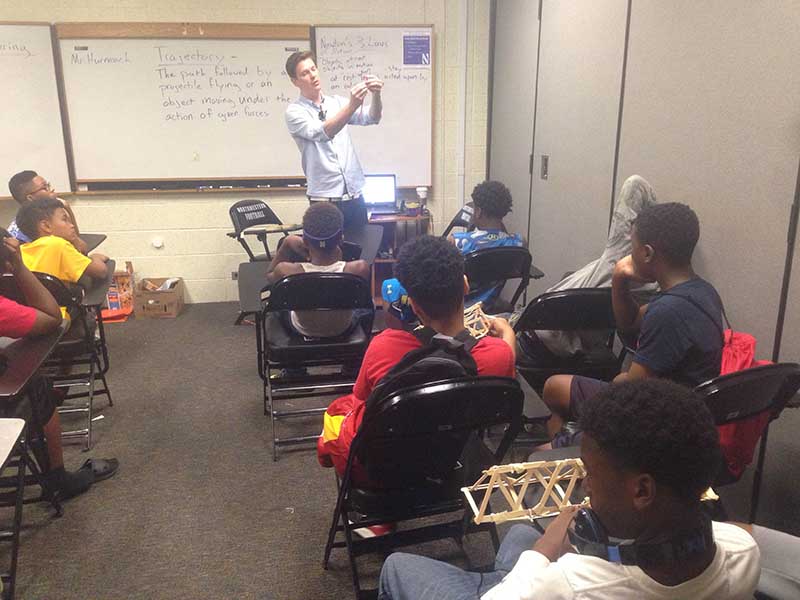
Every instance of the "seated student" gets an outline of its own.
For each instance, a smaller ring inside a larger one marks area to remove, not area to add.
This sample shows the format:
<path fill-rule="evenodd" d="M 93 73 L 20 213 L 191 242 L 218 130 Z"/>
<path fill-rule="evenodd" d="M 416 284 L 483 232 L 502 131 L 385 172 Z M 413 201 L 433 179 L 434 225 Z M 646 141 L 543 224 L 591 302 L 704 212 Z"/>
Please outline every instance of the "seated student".
<path fill-rule="evenodd" d="M 617 262 L 631 253 L 631 231 L 633 223 L 641 211 L 657 202 L 655 192 L 645 179 L 634 174 L 623 182 L 614 211 L 606 245 L 600 257 L 565 277 L 555 285 L 545 291 L 552 292 L 580 288 L 611 288 L 613 270 Z M 530 340 L 534 348 L 538 347 L 537 341 L 542 341 L 544 358 L 549 358 L 548 353 L 563 357 L 576 356 L 606 343 L 609 333 L 588 331 L 536 331 L 536 337 Z M 637 293 L 651 293 L 655 291 L 655 284 L 645 284 L 643 288 L 636 288 Z"/>
<path fill-rule="evenodd" d="M 32 241 L 21 246 L 23 261 L 30 270 L 49 274 L 66 283 L 76 283 L 84 275 L 100 279 L 106 277 L 108 257 L 97 252 L 87 257 L 79 252 L 71 242 L 76 238 L 76 230 L 66 210 L 58 199 L 48 198 L 41 198 L 24 204 L 17 214 L 17 223 L 21 231 Z"/>
<path fill-rule="evenodd" d="M 612 298 L 617 327 L 624 331 L 638 331 L 638 341 L 630 369 L 614 378 L 616 383 L 654 377 L 667 378 L 690 388 L 719 375 L 723 343 L 722 302 L 713 286 L 695 274 L 691 262 L 692 253 L 699 238 L 699 224 L 696 214 L 687 206 L 678 202 L 652 205 L 642 211 L 634 222 L 631 238 L 632 254 L 616 262 L 612 279 Z M 583 402 L 609 384 L 582 376 L 556 375 L 548 379 L 544 386 L 543 399 L 553 413 L 548 423 L 548 430 L 557 446 L 573 443 L 575 434 L 560 432 L 564 420 L 576 420 L 580 417 Z M 640 307 L 631 293 L 631 287 L 655 280 L 662 290 L 649 304 Z"/>
<path fill-rule="evenodd" d="M 341 244 L 343 232 L 343 215 L 335 205 L 325 202 L 312 203 L 303 216 L 303 236 L 289 236 L 284 239 L 271 264 L 272 269 L 267 277 L 270 282 L 275 282 L 288 275 L 309 272 L 350 273 L 368 280 L 370 275 L 369 266 L 364 260 L 345 262 L 342 258 Z M 332 311 L 299 311 L 291 313 L 291 326 L 304 336 L 314 338 L 336 337 L 348 331 L 353 323 L 353 310 L 334 310 Z"/>
<path fill-rule="evenodd" d="M 36 419 L 35 425 L 41 427 L 45 436 L 49 469 L 44 474 L 45 496 L 58 492 L 60 499 L 66 499 L 85 492 L 93 483 L 112 476 L 118 468 L 118 461 L 114 459 L 89 459 L 75 472 L 65 471 L 61 439 L 62 430 L 53 391 L 44 379 L 36 379 L 29 387 L 29 393 L 12 404 L 0 405 L 0 418 L 21 418 L 33 426 L 32 419 Z M 24 264 L 20 255 L 19 244 L 8 232 L 0 229 L 2 240 L 0 266 L 3 272 L 14 274 L 16 282 L 28 305 L 21 305 L 0 295 L 0 335 L 14 338 L 29 337 L 46 334 L 58 328 L 62 320 L 59 308 L 52 296 Z"/>
<path fill-rule="evenodd" d="M 472 193 L 474 211 L 472 219 L 475 229 L 471 231 L 451 233 L 450 239 L 464 255 L 484 248 L 514 246 L 525 246 L 524 240 L 517 234 L 508 234 L 502 220 L 511 211 L 512 203 L 511 193 L 505 185 L 500 182 L 488 180 L 476 185 Z M 478 302 L 484 302 L 488 305 L 498 296 L 502 289 L 502 283 L 496 283 L 481 289 L 472 290 L 465 300 L 465 305 L 470 306 Z"/>
<path fill-rule="evenodd" d="M 430 236 L 422 236 L 406 243 L 400 250 L 395 268 L 396 276 L 408 292 L 409 300 L 420 322 L 442 336 L 454 337 L 464 332 L 464 295 L 468 290 L 468 284 L 464 275 L 462 256 L 454 246 L 445 240 Z M 387 329 L 373 338 L 364 357 L 352 394 L 337 399 L 328 408 L 324 417 L 324 427 L 317 444 L 318 460 L 323 467 L 335 466 L 340 476 L 344 473 L 351 440 L 360 424 L 366 402 L 377 383 L 409 352 L 422 346 L 422 342 L 413 334 L 402 329 Z M 476 363 L 479 376 L 514 376 L 514 350 L 516 342 L 514 332 L 504 319 L 492 319 L 490 334 L 480 339 L 470 352 Z M 357 472 L 354 479 L 366 482 Z"/>
<path fill-rule="evenodd" d="M 31 201 L 43 198 L 49 198 L 59 200 L 75 227 L 75 236 L 69 240 L 82 254 L 87 254 L 87 245 L 80 237 L 80 232 L 73 211 L 68 203 L 57 196 L 51 184 L 33 170 L 25 170 L 14 175 L 9 181 L 9 190 L 13 198 L 22 206 Z M 15 219 L 9 224 L 9 233 L 24 244 L 33 240 L 20 230 Z"/>
<path fill-rule="evenodd" d="M 585 402 L 579 421 L 584 432 L 580 454 L 587 472 L 583 485 L 601 534 L 615 540 L 604 544 L 634 543 L 638 559 L 630 560 L 624 545 L 619 547 L 623 562 L 614 562 L 590 553 L 604 548 L 607 557 L 615 554 L 604 546 L 594 548 L 573 537 L 571 522 L 584 519 L 574 507 L 561 512 L 550 524 L 543 535 L 529 525 L 515 525 L 504 538 L 492 572 L 470 573 L 437 560 L 401 553 L 392 554 L 381 568 L 379 600 L 495 600 L 710 599 L 751 600 L 759 578 L 759 549 L 748 532 L 734 524 L 711 522 L 702 509 L 700 498 L 713 479 L 720 456 L 717 432 L 711 415 L 704 403 L 686 388 L 662 379 L 613 385 Z"/>

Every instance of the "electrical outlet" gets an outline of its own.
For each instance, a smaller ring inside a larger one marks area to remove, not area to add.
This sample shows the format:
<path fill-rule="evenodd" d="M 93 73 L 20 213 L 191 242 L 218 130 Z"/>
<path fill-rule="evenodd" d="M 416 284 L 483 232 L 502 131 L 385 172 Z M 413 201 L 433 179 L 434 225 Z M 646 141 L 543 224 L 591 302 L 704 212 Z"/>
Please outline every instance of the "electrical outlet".
<path fill-rule="evenodd" d="M 235 281 L 238 280 L 238 271 L 232 271 L 231 274 L 231 279 Z"/>

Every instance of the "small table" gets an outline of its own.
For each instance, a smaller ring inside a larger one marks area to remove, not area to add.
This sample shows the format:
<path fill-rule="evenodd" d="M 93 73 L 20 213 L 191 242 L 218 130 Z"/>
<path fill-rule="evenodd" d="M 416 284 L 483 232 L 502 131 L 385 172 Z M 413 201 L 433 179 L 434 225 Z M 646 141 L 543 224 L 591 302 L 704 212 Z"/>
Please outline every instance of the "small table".
<path fill-rule="evenodd" d="M 87 245 L 87 252 L 90 252 L 97 248 L 99 245 L 107 239 L 107 235 L 105 234 L 82 233 L 80 237 Z"/>
<path fill-rule="evenodd" d="M 262 321 L 261 291 L 267 284 L 267 270 L 269 263 L 265 261 L 240 263 L 238 274 L 238 286 L 241 315 L 253 314 L 255 321 L 258 369 L 259 377 L 264 378 L 263 361 L 263 354 Z"/>

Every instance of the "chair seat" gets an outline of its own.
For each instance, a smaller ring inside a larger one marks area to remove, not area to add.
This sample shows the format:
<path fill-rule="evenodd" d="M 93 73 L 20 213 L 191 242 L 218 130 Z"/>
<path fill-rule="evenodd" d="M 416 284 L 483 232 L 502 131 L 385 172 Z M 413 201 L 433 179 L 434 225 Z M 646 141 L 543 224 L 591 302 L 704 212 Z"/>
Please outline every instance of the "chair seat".
<path fill-rule="evenodd" d="M 569 357 L 561 357 L 546 351 L 541 351 L 535 346 L 530 343 L 521 335 L 518 340 L 517 366 L 521 368 L 534 369 L 556 369 L 583 370 L 587 368 L 601 368 L 614 367 L 619 368 L 619 357 L 610 349 L 603 345 L 593 348 L 588 352 Z"/>
<path fill-rule="evenodd" d="M 57 344 L 50 357 L 59 358 L 66 358 L 88 353 L 92 350 L 87 347 L 85 327 L 83 319 L 77 318 L 72 321 L 69 329 Z M 88 324 L 89 332 L 93 340 L 97 327 L 97 322 L 91 319 Z"/>
<path fill-rule="evenodd" d="M 266 254 L 262 253 L 263 254 L 258 254 L 253 257 L 250 262 L 268 262 L 271 260 Z"/>
<path fill-rule="evenodd" d="M 334 338 L 324 338 L 309 340 L 296 333 L 288 331 L 279 315 L 273 313 L 268 315 L 265 324 L 267 355 L 270 362 L 282 364 L 330 359 L 336 362 L 341 362 L 343 357 L 357 356 L 363 353 L 370 338 L 360 325 L 355 326 L 348 334 Z"/>
<path fill-rule="evenodd" d="M 475 482 L 455 481 L 440 483 L 431 483 L 423 487 L 383 490 L 359 488 L 351 488 L 348 505 L 350 509 L 360 514 L 373 518 L 401 519 L 405 514 L 437 513 L 461 510 L 464 506 L 464 498 L 460 493 L 460 488 Z"/>

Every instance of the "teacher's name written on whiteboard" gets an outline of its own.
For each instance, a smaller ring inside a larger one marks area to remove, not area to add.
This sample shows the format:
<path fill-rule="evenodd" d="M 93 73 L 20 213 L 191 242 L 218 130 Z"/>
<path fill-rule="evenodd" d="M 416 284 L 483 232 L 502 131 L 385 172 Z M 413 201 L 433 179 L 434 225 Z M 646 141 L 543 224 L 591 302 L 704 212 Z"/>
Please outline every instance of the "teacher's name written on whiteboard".
<path fill-rule="evenodd" d="M 283 74 L 274 72 L 273 68 L 230 54 L 199 49 L 185 50 L 175 50 L 166 45 L 153 46 L 151 78 L 146 83 L 157 90 L 163 122 L 214 121 L 225 123 L 234 120 L 266 119 L 284 112 L 285 108 L 293 99 L 285 91 L 275 89 L 274 77 L 283 78 Z M 133 61 L 126 51 L 115 54 L 99 54 L 87 46 L 75 46 L 69 61 L 74 65 L 93 67 L 123 66 Z"/>
<path fill-rule="evenodd" d="M 16 57 L 29 58 L 35 54 L 28 48 L 27 44 L 20 42 L 9 42 L 0 40 L 0 57 Z"/>

